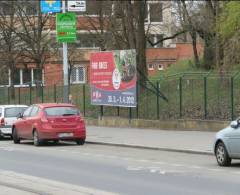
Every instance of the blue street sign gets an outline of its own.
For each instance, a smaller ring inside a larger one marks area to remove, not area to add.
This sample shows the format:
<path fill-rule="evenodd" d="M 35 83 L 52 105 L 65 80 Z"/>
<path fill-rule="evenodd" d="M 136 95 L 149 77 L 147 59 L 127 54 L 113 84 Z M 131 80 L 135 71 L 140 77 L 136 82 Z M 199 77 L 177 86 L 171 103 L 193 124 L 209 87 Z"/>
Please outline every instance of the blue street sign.
<path fill-rule="evenodd" d="M 44 13 L 50 13 L 61 12 L 61 0 L 41 0 L 41 12 Z"/>

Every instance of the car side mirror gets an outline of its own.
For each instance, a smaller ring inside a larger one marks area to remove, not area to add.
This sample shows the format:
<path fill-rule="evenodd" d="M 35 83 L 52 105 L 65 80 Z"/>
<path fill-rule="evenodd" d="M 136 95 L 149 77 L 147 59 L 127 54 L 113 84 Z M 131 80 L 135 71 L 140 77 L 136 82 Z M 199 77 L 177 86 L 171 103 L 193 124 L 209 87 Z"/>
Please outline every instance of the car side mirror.
<path fill-rule="evenodd" d="M 18 118 L 23 118 L 23 114 L 21 113 L 19 113 L 17 117 Z"/>
<path fill-rule="evenodd" d="M 238 120 L 234 120 L 236 121 L 232 121 L 230 124 L 231 128 L 235 128 L 234 129 L 238 128 L 239 124 Z"/>

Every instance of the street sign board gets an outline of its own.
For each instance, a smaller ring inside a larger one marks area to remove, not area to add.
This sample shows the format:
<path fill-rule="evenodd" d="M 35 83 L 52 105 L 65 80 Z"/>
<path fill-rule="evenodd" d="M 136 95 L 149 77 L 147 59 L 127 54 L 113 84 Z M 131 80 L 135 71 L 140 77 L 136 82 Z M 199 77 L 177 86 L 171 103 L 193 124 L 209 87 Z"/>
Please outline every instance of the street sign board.
<path fill-rule="evenodd" d="M 92 52 L 90 58 L 90 75 L 91 97 L 91 104 L 96 105 L 105 105 L 127 107 L 136 107 L 137 102 L 136 99 L 136 82 L 137 78 L 136 73 L 136 50 L 114 50 L 116 51 Z"/>
<path fill-rule="evenodd" d="M 74 13 L 58 13 L 56 19 L 57 38 L 57 42 L 75 42 L 76 40 L 76 14 Z"/>
<path fill-rule="evenodd" d="M 68 3 L 68 11 L 84 12 L 86 11 L 86 1 L 84 0 L 69 0 Z"/>
<path fill-rule="evenodd" d="M 41 0 L 41 12 L 44 13 L 50 13 L 61 12 L 61 0 Z"/>

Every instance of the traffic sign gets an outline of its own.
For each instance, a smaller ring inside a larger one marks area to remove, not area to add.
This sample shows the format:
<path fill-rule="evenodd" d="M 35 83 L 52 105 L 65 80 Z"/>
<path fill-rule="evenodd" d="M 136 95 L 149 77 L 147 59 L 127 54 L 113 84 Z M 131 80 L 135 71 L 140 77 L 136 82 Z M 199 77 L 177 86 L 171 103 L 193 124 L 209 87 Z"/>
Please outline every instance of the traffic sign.
<path fill-rule="evenodd" d="M 84 0 L 71 0 L 69 1 L 68 2 L 68 11 L 84 12 L 86 11 L 86 1 Z"/>
<path fill-rule="evenodd" d="M 41 12 L 44 13 L 51 13 L 60 12 L 61 10 L 61 0 L 41 0 Z"/>
<path fill-rule="evenodd" d="M 56 19 L 57 38 L 57 42 L 75 42 L 76 40 L 76 14 L 74 13 L 58 13 Z"/>

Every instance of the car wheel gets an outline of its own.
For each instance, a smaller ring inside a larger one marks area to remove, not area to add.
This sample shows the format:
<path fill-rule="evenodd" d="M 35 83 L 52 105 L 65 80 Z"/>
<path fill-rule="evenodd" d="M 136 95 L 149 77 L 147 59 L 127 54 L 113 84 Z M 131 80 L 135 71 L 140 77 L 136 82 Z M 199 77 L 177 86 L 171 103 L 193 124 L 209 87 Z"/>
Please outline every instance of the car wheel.
<path fill-rule="evenodd" d="M 76 140 L 77 145 L 84 145 L 85 141 L 85 139 L 80 139 Z"/>
<path fill-rule="evenodd" d="M 59 142 L 59 140 L 53 140 L 54 145 L 55 144 L 58 144 Z"/>
<path fill-rule="evenodd" d="M 16 128 L 14 126 L 12 133 L 13 140 L 14 144 L 19 144 L 20 142 L 20 138 L 18 136 Z"/>
<path fill-rule="evenodd" d="M 39 138 L 38 134 L 36 130 L 34 130 L 33 135 L 33 142 L 35 146 L 40 146 L 41 144 L 41 142 Z"/>
<path fill-rule="evenodd" d="M 219 142 L 216 147 L 215 155 L 218 163 L 221 166 L 229 166 L 231 163 L 231 158 L 229 156 L 225 146 L 224 144 L 225 143 Z"/>

